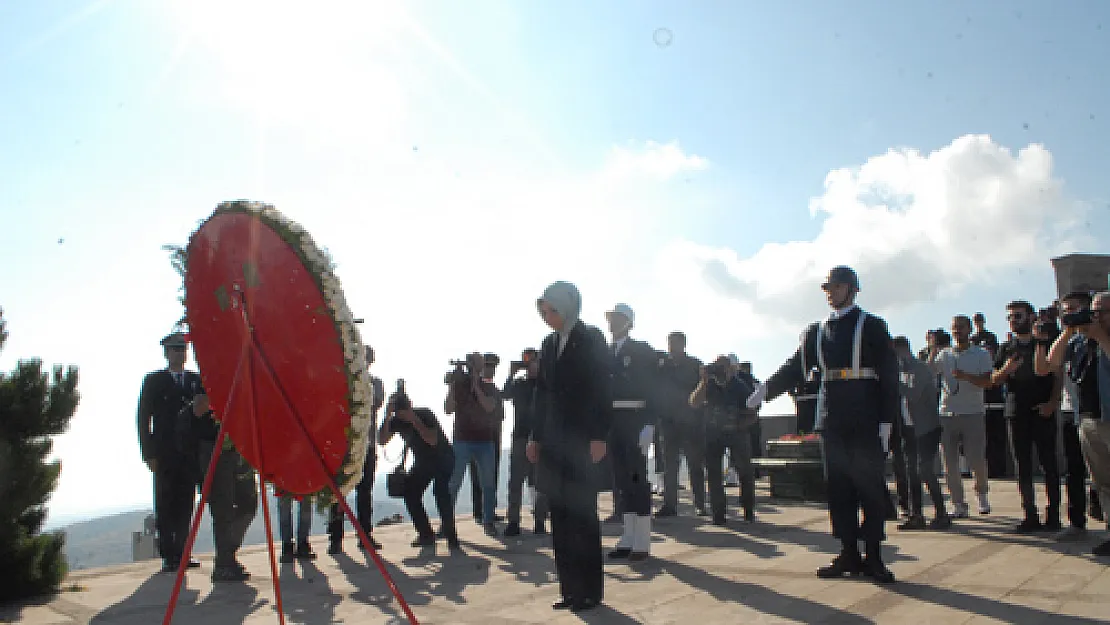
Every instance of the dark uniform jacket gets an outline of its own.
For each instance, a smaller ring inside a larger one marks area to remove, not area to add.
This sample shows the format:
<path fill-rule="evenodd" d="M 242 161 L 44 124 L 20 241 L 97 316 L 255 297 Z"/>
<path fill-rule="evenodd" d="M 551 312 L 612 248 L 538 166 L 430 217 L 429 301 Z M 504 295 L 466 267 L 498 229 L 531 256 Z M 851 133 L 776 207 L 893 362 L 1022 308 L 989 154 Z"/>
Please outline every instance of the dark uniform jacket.
<path fill-rule="evenodd" d="M 148 373 L 143 382 L 138 405 L 138 432 L 140 449 L 144 460 L 154 459 L 160 464 L 174 464 L 178 463 L 191 469 L 195 463 L 193 459 L 194 441 L 198 434 L 194 429 L 196 419 L 190 406 L 194 396 L 204 393 L 201 377 L 197 372 L 185 371 L 183 385 L 176 384 L 172 374 L 167 369 Z"/>
<path fill-rule="evenodd" d="M 534 419 L 531 440 L 540 445 L 536 474 L 536 487 L 553 499 L 561 500 L 572 497 L 578 491 L 596 494 L 602 483 L 601 471 L 591 460 L 589 453 L 590 441 L 608 441 L 612 418 L 612 400 L 608 345 L 602 333 L 595 327 L 577 322 L 570 332 L 562 354 L 558 354 L 559 334 L 551 333 L 541 346 L 540 369 L 536 386 Z"/>
<path fill-rule="evenodd" d="M 803 335 L 803 340 L 798 349 L 767 382 L 767 398 L 771 399 L 788 390 L 800 386 L 804 380 L 803 372 L 820 363 L 818 356 L 818 335 L 824 364 L 824 416 L 823 429 L 844 432 L 877 432 L 879 423 L 896 423 L 900 416 L 899 367 L 885 320 L 864 312 L 857 306 L 840 317 L 811 325 Z M 859 331 L 860 358 L 859 365 L 861 375 L 854 379 L 837 379 L 853 376 L 853 355 L 857 327 Z M 867 315 L 861 323 L 860 315 Z"/>
<path fill-rule="evenodd" d="M 627 338 L 615 354 L 610 346 L 610 354 L 613 407 L 613 433 L 615 440 L 637 444 L 641 430 L 648 424 L 654 424 L 659 411 L 658 393 L 659 389 L 659 353 L 645 342 Z"/>

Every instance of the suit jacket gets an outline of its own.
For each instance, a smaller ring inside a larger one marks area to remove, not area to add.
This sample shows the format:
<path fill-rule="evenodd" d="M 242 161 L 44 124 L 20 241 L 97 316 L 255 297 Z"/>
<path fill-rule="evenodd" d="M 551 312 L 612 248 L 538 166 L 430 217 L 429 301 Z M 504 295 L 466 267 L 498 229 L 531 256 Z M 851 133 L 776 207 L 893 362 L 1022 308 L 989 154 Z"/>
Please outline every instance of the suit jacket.
<path fill-rule="evenodd" d="M 137 420 L 140 449 L 144 460 L 153 459 L 167 468 L 180 464 L 192 471 L 195 464 L 193 437 L 193 420 L 200 418 L 194 416 L 189 406 L 195 395 L 205 393 L 199 373 L 188 371 L 184 372 L 184 385 L 178 385 L 169 371 L 165 369 L 149 373 L 144 378 L 138 404 Z"/>
<path fill-rule="evenodd" d="M 536 487 L 553 499 L 563 501 L 579 493 L 585 496 L 591 493 L 595 496 L 602 482 L 601 470 L 589 457 L 590 441 L 607 441 L 612 421 L 612 400 L 608 345 L 602 333 L 595 327 L 579 322 L 572 328 L 562 354 L 558 353 L 559 334 L 553 333 L 544 340 L 541 348 L 540 369 L 536 384 L 534 422 L 530 439 L 540 445 L 536 474 Z"/>

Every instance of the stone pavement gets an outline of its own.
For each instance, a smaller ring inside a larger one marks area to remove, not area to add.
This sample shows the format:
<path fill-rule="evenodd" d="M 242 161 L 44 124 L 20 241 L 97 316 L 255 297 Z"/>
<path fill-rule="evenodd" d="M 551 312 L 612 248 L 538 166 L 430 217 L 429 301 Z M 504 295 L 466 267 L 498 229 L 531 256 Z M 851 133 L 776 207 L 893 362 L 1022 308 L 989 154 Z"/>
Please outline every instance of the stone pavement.
<path fill-rule="evenodd" d="M 763 481 L 755 525 L 731 518 L 728 528 L 718 528 L 692 514 L 684 503 L 683 516 L 656 522 L 652 559 L 636 565 L 607 564 L 605 605 L 580 616 L 550 609 L 558 594 L 549 539 L 528 534 L 510 539 L 487 538 L 468 517 L 459 522 L 465 554 L 450 557 L 441 543 L 434 554 L 408 547 L 414 533 L 408 523 L 376 530 L 388 569 L 422 624 L 607 623 L 620 624 L 811 623 L 1029 623 L 1063 625 L 1110 622 L 1110 561 L 1089 556 L 1090 548 L 1106 535 L 1099 523 L 1085 542 L 1059 545 L 1045 535 L 1018 536 L 1009 532 L 1020 514 L 1013 482 L 993 481 L 993 515 L 963 520 L 950 532 L 899 532 L 891 522 L 886 558 L 899 581 L 887 587 L 856 579 L 826 581 L 815 578 L 814 569 L 830 561 L 839 546 L 828 534 L 828 520 L 822 507 L 768 500 Z M 158 574 L 155 561 L 75 572 L 61 595 L 36 605 L 0 607 L 0 621 L 35 625 L 108 624 L 160 624 L 174 576 Z M 313 541 L 320 556 L 314 563 L 279 566 L 287 622 L 310 625 L 341 623 L 404 623 L 404 618 L 377 570 L 368 568 L 352 537 L 346 543 L 347 556 L 326 556 L 322 536 Z M 200 556 L 204 568 L 190 572 L 173 623 L 209 625 L 278 623 L 265 546 L 245 549 L 242 559 L 254 575 L 249 584 L 211 584 L 211 557 Z M 606 547 L 615 543 L 618 528 L 607 526 Z M 730 489 L 730 503 L 736 503 L 735 489 Z"/>

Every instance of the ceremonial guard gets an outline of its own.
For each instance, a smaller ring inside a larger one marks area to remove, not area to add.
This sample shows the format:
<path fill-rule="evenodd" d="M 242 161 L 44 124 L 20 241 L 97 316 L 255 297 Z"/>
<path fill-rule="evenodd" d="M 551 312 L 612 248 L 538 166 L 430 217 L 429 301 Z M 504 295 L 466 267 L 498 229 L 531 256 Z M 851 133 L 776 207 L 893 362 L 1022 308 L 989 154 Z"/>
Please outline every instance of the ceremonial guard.
<path fill-rule="evenodd" d="M 168 367 L 147 374 L 143 380 L 138 406 L 138 437 L 142 458 L 154 476 L 154 511 L 159 552 L 162 559 L 164 572 L 177 571 L 181 562 L 193 512 L 193 504 L 198 482 L 192 437 L 189 428 L 191 416 L 207 413 L 208 405 L 199 373 L 185 370 L 188 342 L 184 333 L 176 332 L 160 340 Z M 192 560 L 186 564 L 191 568 L 200 566 L 199 562 Z"/>
<path fill-rule="evenodd" d="M 889 503 L 884 476 L 884 437 L 889 437 L 892 423 L 900 414 L 899 368 L 885 320 L 859 308 L 854 302 L 860 284 L 856 273 L 848 267 L 840 266 L 831 270 L 822 286 L 833 313 L 827 320 L 809 326 L 798 349 L 765 384 L 760 385 L 748 400 L 749 407 L 756 407 L 766 398 L 773 398 L 790 389 L 799 387 L 809 374 L 815 362 L 821 376 L 815 429 L 822 434 L 827 474 L 829 512 L 833 532 L 842 542 L 842 551 L 831 564 L 818 570 L 818 577 L 834 578 L 849 574 L 865 574 L 880 582 L 894 582 L 894 576 L 881 560 L 881 544 L 885 537 L 884 524 Z M 858 546 L 859 538 L 866 543 L 866 558 L 861 557 Z M 864 518 L 860 527 L 859 510 L 862 506 Z"/>
<path fill-rule="evenodd" d="M 614 497 L 619 496 L 623 504 L 623 533 L 615 548 L 608 556 L 616 559 L 643 560 L 649 556 L 651 542 L 651 486 L 648 477 L 647 451 L 654 438 L 654 420 L 650 400 L 658 372 L 659 354 L 647 343 L 629 338 L 629 333 L 634 323 L 634 311 L 626 304 L 617 304 L 606 316 L 612 338 L 612 370 L 613 422 L 609 440 L 614 474 Z"/>

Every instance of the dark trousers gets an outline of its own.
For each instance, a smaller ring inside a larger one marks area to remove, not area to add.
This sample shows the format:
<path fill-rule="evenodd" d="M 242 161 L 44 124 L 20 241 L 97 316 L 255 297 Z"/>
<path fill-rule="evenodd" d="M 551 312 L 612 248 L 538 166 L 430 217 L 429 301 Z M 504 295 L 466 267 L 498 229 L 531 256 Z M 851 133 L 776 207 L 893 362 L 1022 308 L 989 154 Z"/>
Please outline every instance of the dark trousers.
<path fill-rule="evenodd" d="M 637 422 L 617 424 L 613 430 L 611 454 L 615 496 L 619 497 L 621 514 L 647 515 L 651 514 L 651 487 L 647 473 L 648 463 L 647 458 L 639 444 L 639 433 L 642 428 L 635 417 L 623 417 L 618 413 L 616 419 L 627 418 Z"/>
<path fill-rule="evenodd" d="M 884 458 L 880 441 L 877 434 L 864 431 L 848 431 L 826 430 L 823 434 L 827 473 L 828 505 L 833 534 L 841 539 L 845 546 L 855 547 L 857 541 L 861 539 L 869 543 L 878 543 L 885 539 L 884 523 L 887 516 L 887 508 L 890 504 L 883 470 Z M 862 528 L 859 522 L 859 508 L 863 509 L 863 519 Z"/>
<path fill-rule="evenodd" d="M 944 497 L 939 481 L 935 465 L 939 450 L 939 445 L 944 428 L 938 427 L 930 432 L 922 434 L 917 438 L 916 445 L 918 464 L 918 472 L 921 480 L 928 491 L 938 517 L 947 515 L 944 501 Z"/>
<path fill-rule="evenodd" d="M 214 567 L 236 566 L 237 555 L 247 532 L 257 513 L 258 499 L 258 482 L 253 468 L 233 449 L 223 449 L 218 458 L 210 489 L 209 500 L 215 551 Z M 201 442 L 200 455 L 201 466 L 206 468 L 215 442 Z"/>
<path fill-rule="evenodd" d="M 600 602 L 603 598 L 603 563 L 600 521 L 598 517 L 596 495 L 582 487 L 566 486 L 561 491 L 567 496 L 550 500 L 552 538 L 561 597 L 570 601 L 591 599 Z"/>
<path fill-rule="evenodd" d="M 657 423 L 653 436 L 653 444 L 655 452 L 653 456 L 654 464 L 654 471 L 656 474 L 665 472 L 665 461 L 663 456 L 661 450 L 665 449 L 666 441 L 663 428 L 663 424 Z"/>
<path fill-rule="evenodd" d="M 1087 470 L 1081 447 L 1077 425 L 1073 422 L 1064 422 L 1062 426 L 1063 447 L 1067 468 L 1066 485 L 1068 505 L 1068 515 L 1071 525 L 1078 528 L 1086 528 L 1087 496 L 1087 490 L 1086 486 Z"/>
<path fill-rule="evenodd" d="M 989 478 L 996 478 L 1010 477 L 1011 471 L 1009 466 L 1009 437 L 1007 429 L 1007 420 L 1002 409 L 990 409 L 985 412 L 986 444 L 986 456 Z"/>
<path fill-rule="evenodd" d="M 755 489 L 754 471 L 751 459 L 751 447 L 750 436 L 747 430 L 720 430 L 708 425 L 705 436 L 705 452 L 706 472 L 709 485 L 709 499 L 714 521 L 724 521 L 726 514 L 726 502 L 722 472 L 723 457 L 727 448 L 729 453 L 730 463 L 739 476 L 741 487 L 741 502 L 746 515 L 754 513 Z"/>
<path fill-rule="evenodd" d="M 430 537 L 435 535 L 423 502 L 424 495 L 430 484 L 431 486 L 441 524 L 440 530 L 445 538 L 457 539 L 454 514 L 453 500 L 449 486 L 455 463 L 454 454 L 446 454 L 433 459 L 418 459 L 411 468 L 405 481 L 404 502 L 415 529 L 421 537 Z"/>
<path fill-rule="evenodd" d="M 1057 426 L 1055 416 L 1044 418 L 1036 410 L 1019 412 L 1010 422 L 1011 437 L 1017 466 L 1019 491 L 1023 508 L 1027 519 L 1036 519 L 1037 515 L 1033 483 L 1033 463 L 1032 452 L 1035 445 L 1038 458 L 1043 471 L 1048 504 L 1046 520 L 1059 519 L 1061 492 L 1056 452 Z"/>
<path fill-rule="evenodd" d="M 893 467 L 900 506 L 912 515 L 921 515 L 923 506 L 923 495 L 921 478 L 919 474 L 919 468 L 916 433 L 914 427 L 902 424 L 891 436 L 891 451 L 893 455 Z"/>
<path fill-rule="evenodd" d="M 154 491 L 154 510 L 159 553 L 166 563 L 177 564 L 181 559 L 187 539 L 192 517 L 196 484 L 195 474 L 191 467 L 183 466 L 184 461 L 180 459 L 158 459 L 157 471 L 153 473 Z"/>
<path fill-rule="evenodd" d="M 363 475 L 355 490 L 356 499 L 354 511 L 358 522 L 364 532 L 370 534 L 373 529 L 373 490 L 376 468 L 376 453 L 374 449 L 369 449 L 363 468 Z M 338 503 L 330 505 L 327 526 L 329 541 L 334 545 L 342 542 L 344 531 L 344 519 L 345 515 Z"/>
<path fill-rule="evenodd" d="M 523 499 L 523 490 L 525 483 L 534 486 L 534 465 L 527 459 L 526 452 L 528 437 L 513 437 L 510 453 L 510 464 L 508 488 L 508 498 L 507 521 L 511 524 L 520 524 Z M 547 496 L 537 491 L 536 499 L 533 503 L 533 515 L 537 524 L 544 522 L 548 516 L 548 509 Z"/>
<path fill-rule="evenodd" d="M 697 508 L 704 508 L 706 495 L 705 474 L 705 436 L 702 428 L 692 424 L 667 421 L 661 424 L 663 440 L 662 454 L 657 447 L 656 458 L 663 458 L 663 504 L 665 508 L 676 509 L 678 501 L 678 478 L 682 456 L 685 456 L 694 503 Z"/>

